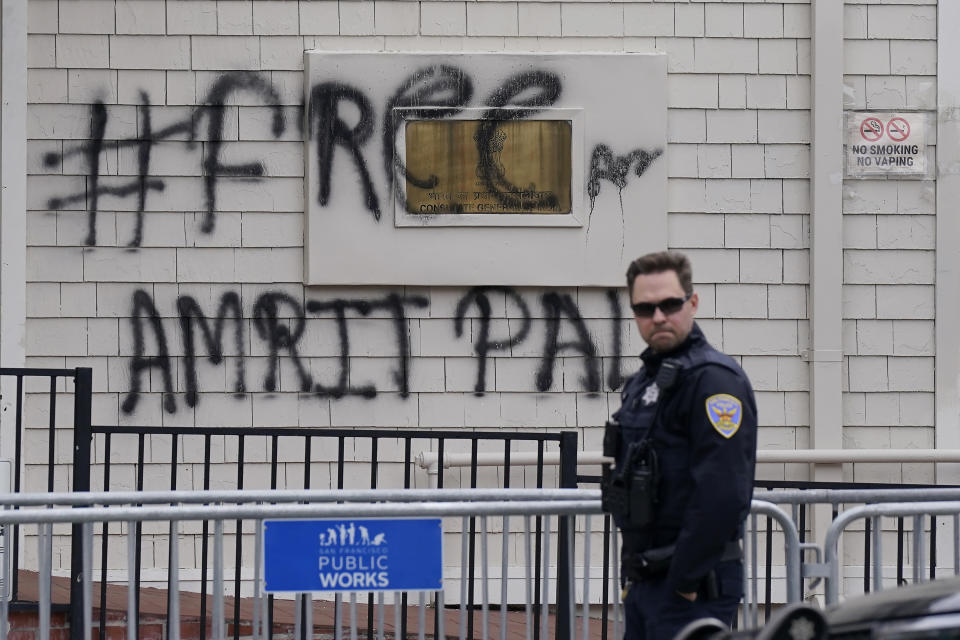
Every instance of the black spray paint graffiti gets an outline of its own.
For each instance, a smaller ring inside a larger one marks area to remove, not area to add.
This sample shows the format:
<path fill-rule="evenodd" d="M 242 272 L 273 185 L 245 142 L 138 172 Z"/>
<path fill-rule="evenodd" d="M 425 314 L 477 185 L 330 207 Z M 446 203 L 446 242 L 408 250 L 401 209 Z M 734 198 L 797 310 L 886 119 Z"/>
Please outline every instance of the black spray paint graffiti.
<path fill-rule="evenodd" d="M 226 166 L 220 161 L 225 125 L 225 107 L 227 99 L 234 93 L 245 92 L 257 94 L 272 111 L 272 134 L 276 139 L 285 131 L 285 121 L 278 94 L 269 82 L 257 74 L 229 73 L 219 77 L 204 99 L 203 105 L 195 108 L 188 117 L 154 132 L 151 125 L 151 104 L 146 93 L 140 92 L 141 104 L 139 115 L 140 127 L 136 138 L 106 141 L 107 109 L 100 100 L 91 105 L 91 124 L 89 141 L 61 154 L 49 153 L 44 156 L 44 165 L 54 167 L 65 158 L 79 155 L 84 158 L 89 171 L 87 189 L 78 193 L 48 199 L 47 207 L 57 209 L 76 202 L 87 201 L 88 230 L 85 242 L 89 247 L 96 244 L 96 223 L 100 195 L 111 195 L 124 198 L 137 193 L 136 227 L 128 246 L 139 247 L 143 240 L 143 216 L 149 191 L 164 191 L 165 183 L 162 179 L 149 177 L 152 147 L 159 141 L 186 134 L 190 149 L 196 144 L 197 123 L 203 118 L 207 118 L 207 139 L 203 164 L 205 194 L 203 232 L 210 233 L 214 228 L 217 205 L 216 191 L 219 175 L 257 179 L 264 175 L 265 169 L 260 161 Z M 104 149 L 119 149 L 134 146 L 137 150 L 137 178 L 119 186 L 101 186 L 100 155 Z"/>
<path fill-rule="evenodd" d="M 232 392 L 241 396 L 251 390 L 277 392 L 281 356 L 293 365 L 297 391 L 337 399 L 352 395 L 372 399 L 379 393 L 373 384 L 350 384 L 351 343 L 349 336 L 350 319 L 385 312 L 393 322 L 397 367 L 391 373 L 402 398 L 410 395 L 411 351 L 407 310 L 427 307 L 428 299 L 421 296 L 404 296 L 393 293 L 374 299 L 307 300 L 305 304 L 285 292 L 267 291 L 258 296 L 252 305 L 252 318 L 243 318 L 243 303 L 237 291 L 221 295 L 215 317 L 207 316 L 197 300 L 184 294 L 177 299 L 176 308 L 184 351 L 185 406 L 196 407 L 201 400 L 197 370 L 197 327 L 211 365 L 224 363 L 224 337 L 232 321 L 236 366 Z M 474 305 L 481 311 L 473 333 L 473 344 L 477 359 L 476 395 L 486 394 L 486 372 L 490 353 L 504 353 L 528 339 L 532 321 L 528 305 L 515 290 L 505 287 L 476 287 L 467 292 L 457 303 L 453 329 L 456 337 L 463 337 L 467 311 Z M 130 321 L 135 353 L 130 363 L 131 387 L 121 406 L 124 413 L 134 412 L 154 370 L 159 373 L 163 391 L 163 410 L 171 414 L 177 411 L 172 360 L 164 325 L 151 294 L 139 289 L 133 295 Z M 540 391 L 546 391 L 553 385 L 556 360 L 560 353 L 571 351 L 582 356 L 584 371 L 581 383 L 588 392 L 601 392 L 600 365 L 597 349 L 576 302 L 567 294 L 547 293 L 540 298 L 547 329 L 534 386 Z M 299 346 L 312 316 L 333 314 L 339 341 L 339 369 L 334 385 L 315 380 L 306 365 Z M 246 354 L 245 324 L 249 319 L 268 353 L 268 368 L 258 389 L 248 389 L 244 365 Z M 492 310 L 489 294 L 500 294 L 519 311 L 519 324 L 511 337 L 490 337 Z M 607 378 L 608 390 L 615 391 L 624 383 L 621 371 L 620 306 L 616 291 L 608 291 L 612 328 L 613 366 Z M 565 320 L 573 328 L 576 340 L 560 342 L 560 327 Z"/>
<path fill-rule="evenodd" d="M 474 350 L 478 358 L 478 370 L 475 391 L 476 395 L 484 395 L 486 387 L 487 354 L 491 351 L 506 351 L 525 340 L 531 326 L 531 315 L 525 302 L 513 289 L 502 287 L 477 287 L 472 289 L 458 302 L 454 320 L 454 329 L 457 337 L 462 337 L 465 315 L 471 304 L 476 304 L 481 313 L 474 343 Z M 521 323 L 514 335 L 503 339 L 490 340 L 489 329 L 492 309 L 486 292 L 501 292 L 514 303 L 521 313 Z"/>
<path fill-rule="evenodd" d="M 48 199 L 48 208 L 55 209 L 86 200 L 88 216 L 87 246 L 96 245 L 96 222 L 100 196 L 109 195 L 124 198 L 137 194 L 136 225 L 128 246 L 137 247 L 143 243 L 143 218 L 149 192 L 165 190 L 165 180 L 150 176 L 151 151 L 157 142 L 186 134 L 189 149 L 196 145 L 198 124 L 205 118 L 207 125 L 203 163 L 204 198 L 202 232 L 214 231 L 219 177 L 229 177 L 259 180 L 266 174 L 261 161 L 225 165 L 220 158 L 224 141 L 226 105 L 233 93 L 253 93 L 272 110 L 272 136 L 279 139 L 286 127 L 278 91 L 262 75 L 232 71 L 219 77 L 203 100 L 189 116 L 154 132 L 149 96 L 141 91 L 138 135 L 132 139 L 105 140 L 108 118 L 107 107 L 99 101 L 91 105 L 89 141 L 72 149 L 44 155 L 45 166 L 54 167 L 66 157 L 83 156 L 89 173 L 86 188 L 81 192 Z M 323 207 L 329 205 L 334 161 L 338 146 L 349 155 L 359 178 L 364 205 L 377 222 L 381 217 L 380 202 L 363 150 L 374 134 L 376 113 L 368 96 L 358 88 L 339 82 L 325 82 L 312 87 L 307 132 L 317 140 L 318 187 L 317 200 Z M 523 196 L 536 190 L 535 185 L 514 185 L 496 159 L 499 121 L 527 118 L 556 103 L 563 89 L 559 74 L 533 69 L 508 77 L 486 98 L 475 140 L 480 159 L 478 175 L 489 194 L 505 207 L 522 210 L 555 208 L 558 199 L 554 193 L 538 199 Z M 402 180 L 423 188 L 436 187 L 437 176 L 411 176 L 395 152 L 396 134 L 402 118 L 437 119 L 458 115 L 474 98 L 473 80 L 461 69 L 448 65 L 436 65 L 417 70 L 403 80 L 384 106 L 382 132 L 383 169 L 393 197 L 402 200 Z M 639 178 L 663 150 L 634 150 L 624 156 L 616 156 L 602 143 L 593 149 L 587 183 L 592 213 L 602 180 L 610 181 L 623 192 L 631 166 Z M 100 159 L 102 151 L 127 147 L 137 148 L 137 177 L 123 185 L 102 185 Z M 351 106 L 359 113 L 354 124 L 346 122 L 340 106 Z M 463 206 L 450 202 L 452 212 Z"/>
<path fill-rule="evenodd" d="M 392 183 L 393 197 L 404 206 L 402 181 L 405 180 L 420 188 L 429 189 L 437 187 L 438 179 L 434 174 L 424 179 L 409 173 L 402 159 L 395 153 L 396 133 L 403 119 L 438 119 L 458 114 L 473 97 L 473 81 L 459 68 L 447 65 L 436 65 L 416 71 L 404 81 L 385 106 L 383 122 L 383 162 L 385 173 Z"/>

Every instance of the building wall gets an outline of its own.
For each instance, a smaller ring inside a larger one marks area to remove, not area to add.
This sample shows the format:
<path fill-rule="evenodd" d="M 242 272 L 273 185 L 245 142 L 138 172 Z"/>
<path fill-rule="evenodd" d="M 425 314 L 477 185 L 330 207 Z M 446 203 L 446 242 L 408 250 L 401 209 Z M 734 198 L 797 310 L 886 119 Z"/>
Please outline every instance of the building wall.
<path fill-rule="evenodd" d="M 304 50 L 573 52 L 582 51 L 666 52 L 669 60 L 667 138 L 669 246 L 690 254 L 701 299 L 700 323 L 713 344 L 740 360 L 758 391 L 761 448 L 807 448 L 810 442 L 809 349 L 811 75 L 811 5 L 807 2 L 517 2 L 28 0 L 27 365 L 94 368 L 94 422 L 145 425 L 395 427 L 409 429 L 577 429 L 584 449 L 599 450 L 603 421 L 618 405 L 621 380 L 636 368 L 641 348 L 622 290 L 509 288 L 484 292 L 459 288 L 305 287 L 303 281 L 304 148 L 301 129 Z M 843 411 L 835 419 L 847 447 L 934 447 L 934 289 L 935 193 L 932 182 L 905 180 L 845 181 L 843 203 Z M 936 109 L 936 1 L 846 3 L 845 18 L 845 109 Z M 241 304 L 244 330 L 238 346 L 232 321 L 224 323 L 222 364 L 210 363 L 201 331 L 194 326 L 196 381 L 191 383 L 180 316 L 197 311 L 212 319 L 223 302 Z M 860 465 L 843 469 L 847 480 L 933 481 L 931 465 Z M 218 144 L 222 164 L 258 163 L 263 175 L 205 181 Z M 46 447 L 41 430 L 29 431 L 34 483 L 42 484 Z M 491 339 L 516 343 L 488 353 L 482 385 L 475 343 L 486 324 Z M 768 479 L 807 479 L 806 465 L 764 465 L 759 472 Z M 45 425 L 46 399 L 30 396 L 32 424 Z M 298 335 L 294 351 L 280 338 L 284 327 Z M 392 294 L 407 299 L 402 315 L 391 310 Z M 408 376 L 401 372 L 403 342 L 409 343 Z M 491 303 L 488 323 L 477 301 L 481 293 Z M 303 311 L 311 301 L 325 303 L 326 312 Z M 641 211 L 643 202 L 624 201 L 626 213 Z M 334 310 L 344 308 L 345 340 Z"/>

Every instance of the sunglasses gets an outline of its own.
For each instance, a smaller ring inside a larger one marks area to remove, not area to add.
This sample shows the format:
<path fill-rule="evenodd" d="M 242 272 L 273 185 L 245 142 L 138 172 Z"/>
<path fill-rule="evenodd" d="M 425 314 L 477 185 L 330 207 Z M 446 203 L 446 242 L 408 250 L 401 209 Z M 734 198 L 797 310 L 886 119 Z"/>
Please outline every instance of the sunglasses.
<path fill-rule="evenodd" d="M 670 315 L 678 312 L 691 297 L 692 293 L 681 298 L 677 297 L 672 297 L 664 299 L 658 302 L 644 302 L 631 304 L 631 307 L 636 317 L 645 318 L 652 318 L 658 307 L 664 315 Z"/>

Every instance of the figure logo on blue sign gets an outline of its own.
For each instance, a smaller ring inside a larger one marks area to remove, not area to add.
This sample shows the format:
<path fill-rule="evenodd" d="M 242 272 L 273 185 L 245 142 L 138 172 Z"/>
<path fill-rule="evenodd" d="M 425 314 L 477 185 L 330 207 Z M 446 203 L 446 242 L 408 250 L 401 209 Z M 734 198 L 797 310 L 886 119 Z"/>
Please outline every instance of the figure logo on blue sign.
<path fill-rule="evenodd" d="M 442 566 L 442 528 L 440 519 L 385 519 L 381 520 L 277 520 L 264 522 L 264 562 L 265 592 L 345 592 L 390 590 L 405 591 L 437 590 L 441 588 Z"/>

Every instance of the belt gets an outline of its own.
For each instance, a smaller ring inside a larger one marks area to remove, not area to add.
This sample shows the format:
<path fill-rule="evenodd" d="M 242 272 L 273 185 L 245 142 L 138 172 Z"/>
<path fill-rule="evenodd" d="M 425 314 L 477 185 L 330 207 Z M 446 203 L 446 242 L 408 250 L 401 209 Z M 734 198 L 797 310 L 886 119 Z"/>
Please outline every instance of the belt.
<path fill-rule="evenodd" d="M 625 575 L 632 579 L 647 579 L 660 577 L 668 572 L 675 549 L 675 545 L 649 549 L 645 551 L 628 554 L 623 560 L 623 567 Z M 742 559 L 742 551 L 739 540 L 734 540 L 726 543 L 724 550 L 719 560 L 721 562 Z"/>

